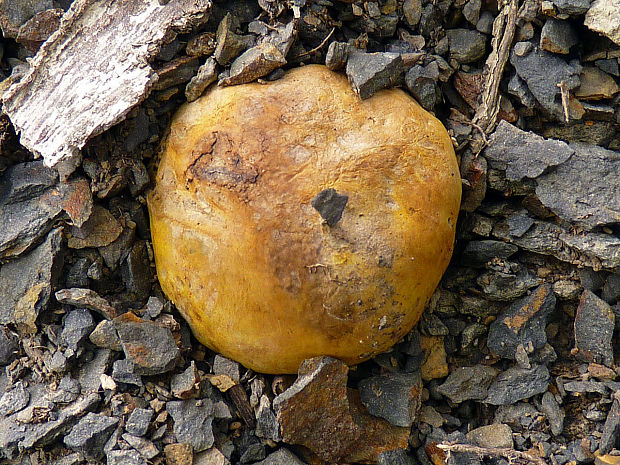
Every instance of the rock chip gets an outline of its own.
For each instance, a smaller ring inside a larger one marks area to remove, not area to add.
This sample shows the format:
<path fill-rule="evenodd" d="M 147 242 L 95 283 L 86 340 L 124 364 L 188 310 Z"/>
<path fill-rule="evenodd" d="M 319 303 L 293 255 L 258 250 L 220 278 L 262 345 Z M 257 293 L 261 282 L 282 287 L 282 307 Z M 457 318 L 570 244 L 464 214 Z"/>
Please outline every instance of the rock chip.
<path fill-rule="evenodd" d="M 64 444 L 71 449 L 81 453 L 90 460 L 99 460 L 104 456 L 103 448 L 106 442 L 118 424 L 119 419 L 99 414 L 89 413 L 78 422 L 64 439 Z"/>
<path fill-rule="evenodd" d="M 617 153 L 597 146 L 574 143 L 569 146 L 574 152 L 570 158 L 563 162 L 554 170 L 538 178 L 537 183 L 536 194 L 542 204 L 551 210 L 564 220 L 577 224 L 589 230 L 598 226 L 616 223 L 619 215 L 610 209 L 610 205 L 620 205 L 620 189 L 617 189 L 616 174 L 620 169 L 620 158 Z"/>
<path fill-rule="evenodd" d="M 142 375 L 152 375 L 170 371 L 175 365 L 179 355 L 179 350 L 170 329 L 162 327 L 153 322 L 138 318 L 132 313 L 127 313 L 113 320 L 120 339 L 123 350 L 127 359 L 135 364 L 135 373 Z"/>
<path fill-rule="evenodd" d="M 13 333 L 5 326 L 0 326 L 0 367 L 5 367 L 3 366 L 8 365 L 18 356 L 19 348 L 17 336 Z"/>
<path fill-rule="evenodd" d="M 95 322 L 89 310 L 83 308 L 70 311 L 64 318 L 62 331 L 60 335 L 60 339 L 66 347 L 75 352 L 78 348 L 91 332 L 95 326 Z"/>
<path fill-rule="evenodd" d="M 237 362 L 218 354 L 214 357 L 213 367 L 213 371 L 215 375 L 226 375 L 236 383 L 239 383 L 241 375 L 240 370 L 240 364 Z"/>
<path fill-rule="evenodd" d="M 564 82 L 570 91 L 579 85 L 579 75 L 582 67 L 576 64 L 569 64 L 561 58 L 544 50 L 540 50 L 528 42 L 518 42 L 514 47 L 510 57 L 510 62 L 515 68 L 517 73 L 526 83 L 529 90 L 545 111 L 563 120 L 563 110 L 560 100 L 560 89 L 557 84 Z M 518 47 L 521 43 L 530 47 Z"/>
<path fill-rule="evenodd" d="M 330 43 L 325 58 L 325 64 L 327 68 L 333 71 L 341 70 L 345 67 L 351 47 L 348 43 L 344 42 L 337 42 L 335 41 Z"/>
<path fill-rule="evenodd" d="M 303 362 L 299 370 L 298 378 L 292 386 L 274 399 L 274 409 L 281 426 L 283 442 L 302 445 L 311 450 L 323 460 L 330 462 L 376 461 L 379 454 L 383 451 L 406 447 L 409 430 L 393 426 L 384 420 L 373 417 L 365 413 L 356 392 L 346 388 L 348 368 L 344 363 L 329 357 L 317 357 Z"/>
<path fill-rule="evenodd" d="M 576 150 L 564 142 L 550 139 L 545 139 L 531 132 L 523 131 L 507 122 L 502 120 L 489 140 L 489 144 L 483 153 L 493 168 L 506 171 L 506 179 L 513 181 L 519 181 L 525 178 L 535 178 L 551 167 L 558 166 L 570 158 Z"/>
<path fill-rule="evenodd" d="M 603 426 L 602 434 L 599 445 L 599 452 L 602 454 L 607 454 L 614 448 L 618 446 L 618 438 L 620 438 L 620 397 L 617 392 L 613 397 L 613 402 Z"/>
<path fill-rule="evenodd" d="M 617 44 L 620 45 L 620 0 L 594 0 L 591 6 L 588 10 L 585 17 L 584 24 L 590 29 L 596 32 L 603 34 Z"/>
<path fill-rule="evenodd" d="M 132 435 L 140 437 L 145 435 L 147 431 L 154 413 L 152 409 L 140 408 L 135 408 L 131 413 L 128 418 L 125 426 L 125 430 Z"/>
<path fill-rule="evenodd" d="M 255 433 L 257 437 L 271 440 L 277 442 L 281 441 L 282 439 L 280 432 L 280 425 L 277 420 L 275 414 L 271 408 L 271 403 L 269 399 L 266 395 L 262 395 L 260 399 L 258 408 L 256 412 L 256 428 Z"/>
<path fill-rule="evenodd" d="M 486 448 L 513 448 L 514 446 L 511 428 L 505 424 L 501 423 L 479 427 L 471 431 L 466 434 L 467 439 L 478 446 Z"/>
<path fill-rule="evenodd" d="M 546 20 L 541 31 L 540 42 L 541 49 L 554 53 L 561 54 L 568 54 L 571 48 L 579 42 L 579 37 L 568 21 L 562 21 L 552 18 Z"/>
<path fill-rule="evenodd" d="M 267 456 L 264 460 L 256 463 L 256 465 L 305 465 L 305 462 L 302 461 L 288 449 L 281 447 L 281 448 Z"/>
<path fill-rule="evenodd" d="M 550 285 L 541 285 L 528 296 L 514 303 L 493 322 L 490 327 L 487 342 L 487 346 L 496 354 L 507 359 L 515 359 L 518 346 L 522 346 L 529 353 L 544 346 L 547 342 L 546 329 L 547 321 L 556 304 L 556 299 Z"/>
<path fill-rule="evenodd" d="M 362 99 L 366 99 L 370 97 L 380 90 L 394 86 L 399 81 L 404 70 L 404 67 L 401 55 L 397 53 L 380 52 L 372 53 L 367 53 L 359 51 L 354 51 L 349 53 L 349 55 L 346 66 L 346 73 L 353 89 Z"/>
<path fill-rule="evenodd" d="M 232 14 L 227 13 L 220 23 L 217 30 L 216 37 L 216 47 L 214 53 L 214 57 L 220 65 L 227 65 L 230 63 L 244 51 L 253 45 L 253 40 L 252 36 L 246 36 L 238 34 L 234 31 L 239 27 L 238 21 Z"/>
<path fill-rule="evenodd" d="M 122 351 L 122 346 L 114 324 L 111 320 L 102 320 L 89 335 L 89 340 L 98 347 L 109 349 L 116 351 Z"/>
<path fill-rule="evenodd" d="M 564 428 L 564 421 L 565 415 L 564 411 L 560 406 L 554 396 L 551 392 L 545 392 L 542 398 L 541 405 L 541 410 L 548 419 L 551 431 L 554 436 L 558 436 L 561 435 Z"/>
<path fill-rule="evenodd" d="M 80 227 L 75 226 L 71 228 L 71 236 L 68 241 L 68 247 L 76 249 L 80 249 L 88 247 L 102 247 L 110 244 L 119 237 L 123 229 L 117 219 L 106 209 L 100 206 L 94 206 L 90 218 Z"/>
<path fill-rule="evenodd" d="M 550 379 L 550 375 L 546 366 L 542 365 L 536 365 L 529 369 L 514 367 L 507 370 L 499 374 L 491 384 L 486 398 L 483 402 L 494 405 L 508 405 L 544 392 L 547 390 Z"/>
<path fill-rule="evenodd" d="M 208 449 L 214 445 L 214 438 L 212 428 L 212 421 L 214 417 L 214 407 L 212 401 L 207 399 L 196 400 L 172 401 L 166 403 L 166 409 L 170 414 L 174 421 L 173 431 L 178 441 L 184 443 L 191 444 L 195 453 Z"/>
<path fill-rule="evenodd" d="M 362 402 L 370 414 L 385 419 L 394 425 L 404 427 L 411 427 L 415 420 L 421 404 L 422 386 L 421 374 L 417 373 L 390 373 L 365 379 L 360 382 L 359 391 Z"/>
<path fill-rule="evenodd" d="M 107 465 L 147 465 L 147 463 L 137 450 L 112 450 L 106 453 Z"/>
<path fill-rule="evenodd" d="M 576 357 L 580 360 L 602 364 L 609 367 L 613 366 L 614 356 L 612 343 L 615 324 L 615 315 L 610 305 L 588 290 L 583 290 L 575 316 L 574 326 Z"/>
<path fill-rule="evenodd" d="M 61 289 L 55 293 L 56 300 L 60 303 L 83 308 L 95 311 L 105 318 L 112 319 L 117 316 L 117 312 L 115 308 L 109 304 L 109 302 L 94 291 L 90 289 L 82 288 Z"/>
<path fill-rule="evenodd" d="M 22 382 L 18 382 L 13 389 L 5 392 L 0 399 L 0 415 L 7 416 L 19 411 L 26 407 L 30 400 L 30 394 L 28 390 L 26 390 Z"/>
<path fill-rule="evenodd" d="M 489 263 L 493 258 L 499 258 L 504 260 L 515 254 L 518 250 L 518 247 L 501 241 L 485 240 L 480 241 L 472 241 L 468 242 L 463 251 L 461 257 L 461 262 L 464 266 L 483 267 Z"/>
<path fill-rule="evenodd" d="M 167 465 L 194 465 L 193 447 L 189 444 L 179 443 L 175 443 L 173 444 L 169 444 L 164 447 L 164 454 L 166 461 Z"/>
<path fill-rule="evenodd" d="M 590 7 L 591 0 L 552 0 L 553 4 L 557 10 L 559 14 L 577 15 L 581 15 L 587 12 Z"/>
<path fill-rule="evenodd" d="M 276 46 L 269 42 L 265 42 L 249 49 L 232 62 L 229 75 L 219 81 L 219 85 L 225 86 L 242 84 L 251 82 L 270 73 L 288 63 L 285 58 Z"/>
<path fill-rule="evenodd" d="M 459 367 L 454 370 L 443 383 L 437 389 L 439 393 L 447 397 L 454 403 L 460 403 L 469 400 L 481 400 L 487 397 L 488 393 L 488 389 L 492 382 L 499 373 L 499 370 L 485 365 L 477 365 L 469 367 Z"/>
<path fill-rule="evenodd" d="M 170 385 L 171 390 L 174 396 L 180 399 L 187 399 L 193 397 L 197 397 L 200 392 L 200 375 L 195 365 L 194 361 L 191 361 L 189 367 L 181 373 L 175 375 L 171 378 Z"/>
<path fill-rule="evenodd" d="M 448 38 L 450 54 L 450 59 L 454 59 L 461 64 L 465 64 L 475 62 L 483 58 L 486 51 L 486 36 L 478 31 L 466 29 L 449 29 L 445 32 Z"/>
<path fill-rule="evenodd" d="M 421 0 L 405 0 L 402 7 L 404 16 L 407 23 L 411 28 L 415 28 L 420 21 L 422 14 L 422 4 Z"/>
<path fill-rule="evenodd" d="M 609 99 L 618 93 L 620 89 L 614 78 L 599 68 L 593 67 L 584 67 L 581 72 L 580 77 L 580 86 L 575 89 L 574 95 L 581 100 L 594 100 Z"/>
<path fill-rule="evenodd" d="M 437 83 L 439 75 L 436 62 L 432 62 L 436 65 L 430 64 L 426 66 L 419 65 L 415 65 L 410 68 L 405 75 L 405 83 L 409 91 L 425 110 L 432 111 L 437 104 L 441 102 L 442 96 Z"/>
<path fill-rule="evenodd" d="M 48 234 L 43 243 L 27 254 L 13 261 L 3 265 L 0 269 L 0 324 L 16 324 L 21 328 L 27 331 L 33 331 L 35 322 L 38 315 L 47 308 L 53 285 L 58 276 L 57 270 L 62 266 L 61 246 L 62 238 L 62 229 L 58 228 L 53 230 Z"/>
<path fill-rule="evenodd" d="M 414 465 L 416 462 L 410 457 L 407 454 L 404 449 L 397 449 L 390 451 L 385 451 L 379 454 L 377 463 L 380 465 Z"/>
<path fill-rule="evenodd" d="M 449 369 L 447 363 L 447 356 L 443 337 L 437 336 L 421 336 L 420 341 L 421 347 L 424 352 L 424 357 L 420 369 L 422 378 L 424 381 L 428 381 L 432 379 L 443 378 L 449 374 Z"/>
<path fill-rule="evenodd" d="M 190 82 L 186 85 L 185 94 L 188 102 L 192 102 L 200 97 L 209 85 L 217 80 L 217 64 L 214 57 L 210 57 L 199 67 L 195 76 L 191 78 Z"/>

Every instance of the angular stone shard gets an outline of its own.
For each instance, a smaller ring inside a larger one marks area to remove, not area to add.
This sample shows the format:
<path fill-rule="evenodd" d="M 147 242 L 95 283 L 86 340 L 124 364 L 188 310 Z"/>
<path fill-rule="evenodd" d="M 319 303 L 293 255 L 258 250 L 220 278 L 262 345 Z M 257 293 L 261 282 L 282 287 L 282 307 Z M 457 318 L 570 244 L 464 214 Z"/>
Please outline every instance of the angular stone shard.
<path fill-rule="evenodd" d="M 612 367 L 614 358 L 612 345 L 615 322 L 615 316 L 612 307 L 589 290 L 584 290 L 577 308 L 574 325 L 575 341 L 575 346 L 577 350 L 576 357 L 581 360 L 603 364 L 604 366 Z"/>
<path fill-rule="evenodd" d="M 283 441 L 290 444 L 297 444 L 308 448 L 324 461 L 342 463 L 360 462 L 365 463 L 376 463 L 378 455 L 382 452 L 406 447 L 410 429 L 393 426 L 384 420 L 373 417 L 364 411 L 356 391 L 346 389 L 348 368 L 344 363 L 329 357 L 317 357 L 304 361 L 299 369 L 298 378 L 292 386 L 274 399 L 274 408 L 281 426 Z"/>
<path fill-rule="evenodd" d="M 346 73 L 354 91 L 363 99 L 369 98 L 379 90 L 393 86 L 399 81 L 404 70 L 404 67 L 401 55 L 396 53 L 367 53 L 359 51 L 350 52 L 346 66 Z"/>
<path fill-rule="evenodd" d="M 537 181 L 536 195 L 543 204 L 564 220 L 578 225 L 589 230 L 608 224 L 620 223 L 620 189 L 618 181 L 618 173 L 620 173 L 620 153 L 592 145 L 575 143 L 570 145 L 570 149 L 574 150 L 574 154 L 554 170 L 549 173 L 539 177 Z"/>
<path fill-rule="evenodd" d="M 587 12 L 585 17 L 584 24 L 590 29 L 606 36 L 620 46 L 620 0 L 595 0 Z"/>
<path fill-rule="evenodd" d="M 545 365 L 537 365 L 529 369 L 514 367 L 507 370 L 498 375 L 489 388 L 488 396 L 482 402 L 494 405 L 509 405 L 521 400 L 528 398 L 546 391 L 550 380 L 550 375 L 549 371 Z"/>
<path fill-rule="evenodd" d="M 171 401 L 166 403 L 166 409 L 170 414 L 174 421 L 174 433 L 179 442 L 184 443 L 191 444 L 195 452 L 199 452 L 210 448 L 214 442 L 214 438 L 212 428 L 212 421 L 214 417 L 214 406 L 210 399 L 195 400 Z"/>
<path fill-rule="evenodd" d="M 541 285 L 532 294 L 516 302 L 506 311 L 499 316 L 490 326 L 487 343 L 488 347 L 496 354 L 504 358 L 515 359 L 519 344 L 528 352 L 541 348 L 547 343 L 546 326 L 549 315 L 555 309 L 556 299 L 550 285 Z"/>
<path fill-rule="evenodd" d="M 484 154 L 494 169 L 506 170 L 506 178 L 511 181 L 518 181 L 524 178 L 535 178 L 543 173 L 548 168 L 559 165 L 569 159 L 575 150 L 564 142 L 556 140 L 547 140 L 536 134 L 524 131 L 503 120 L 498 125 L 496 130 L 491 137 Z"/>
<path fill-rule="evenodd" d="M 487 395 L 489 386 L 499 372 L 496 368 L 483 365 L 477 365 L 470 367 L 460 367 L 454 370 L 448 377 L 445 382 L 438 387 L 438 392 L 447 397 L 454 403 L 460 403 L 467 400 L 479 400 L 484 399 Z"/>
<path fill-rule="evenodd" d="M 211 0 L 173 0 L 169 2 L 154 0 L 139 2 L 117 2 L 113 0 L 76 0 L 64 15 L 59 29 L 41 48 L 33 60 L 27 74 L 4 94 L 3 107 L 20 136 L 21 144 L 37 155 L 43 157 L 47 166 L 58 166 L 64 177 L 72 172 L 79 161 L 79 151 L 90 137 L 101 133 L 124 118 L 131 109 L 145 98 L 157 77 L 147 62 L 157 54 L 162 42 L 177 32 L 207 20 L 211 4 Z"/>

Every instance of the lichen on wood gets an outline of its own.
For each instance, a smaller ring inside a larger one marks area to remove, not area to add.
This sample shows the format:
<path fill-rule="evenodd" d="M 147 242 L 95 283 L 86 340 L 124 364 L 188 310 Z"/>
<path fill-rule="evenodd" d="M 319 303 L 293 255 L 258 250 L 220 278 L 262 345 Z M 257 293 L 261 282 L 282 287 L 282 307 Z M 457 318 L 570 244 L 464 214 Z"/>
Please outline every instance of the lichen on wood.
<path fill-rule="evenodd" d="M 43 158 L 47 166 L 56 167 L 62 175 L 68 176 L 79 163 L 81 149 L 91 137 L 96 136 L 123 119 L 127 113 L 147 96 L 158 77 L 148 62 L 156 55 L 163 44 L 173 39 L 177 33 L 198 25 L 208 19 L 211 5 L 211 0 L 172 0 L 167 3 L 157 1 L 76 0 L 62 18 L 60 27 L 44 44 L 30 63 L 30 69 L 20 81 L 7 90 L 3 97 L 3 110 L 9 117 L 20 136 L 21 143 L 36 155 Z"/>

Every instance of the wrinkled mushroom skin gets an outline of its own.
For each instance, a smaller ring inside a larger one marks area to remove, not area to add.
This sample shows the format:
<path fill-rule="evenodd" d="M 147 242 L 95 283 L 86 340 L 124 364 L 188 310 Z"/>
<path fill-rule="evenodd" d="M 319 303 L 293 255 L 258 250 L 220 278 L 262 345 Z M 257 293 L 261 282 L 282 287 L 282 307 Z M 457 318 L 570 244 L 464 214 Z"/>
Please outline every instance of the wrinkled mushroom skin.
<path fill-rule="evenodd" d="M 363 102 L 352 92 L 346 78 L 315 64 L 289 71 L 284 78 L 273 83 L 214 88 L 202 98 L 183 107 L 174 118 L 162 154 L 155 186 L 148 199 L 156 265 L 162 289 L 186 318 L 199 342 L 257 371 L 267 373 L 295 373 L 303 359 L 326 354 L 354 365 L 388 349 L 414 327 L 450 260 L 461 193 L 461 182 L 451 140 L 441 123 L 400 90 L 383 91 Z M 331 227 L 311 204 L 317 195 L 328 188 L 348 197 L 341 218 Z"/>

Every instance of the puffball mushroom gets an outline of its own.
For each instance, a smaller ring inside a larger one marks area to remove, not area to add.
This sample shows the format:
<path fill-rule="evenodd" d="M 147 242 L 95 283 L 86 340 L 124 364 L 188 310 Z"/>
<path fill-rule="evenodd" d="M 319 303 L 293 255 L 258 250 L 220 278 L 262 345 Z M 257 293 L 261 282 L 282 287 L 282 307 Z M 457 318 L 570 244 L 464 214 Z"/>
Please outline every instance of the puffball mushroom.
<path fill-rule="evenodd" d="M 291 70 L 277 82 L 213 88 L 197 101 L 184 105 L 174 117 L 163 148 L 155 185 L 148 198 L 154 254 L 160 285 L 188 322 L 198 340 L 210 348 L 260 373 L 295 373 L 304 359 L 325 354 L 355 365 L 385 351 L 412 329 L 437 285 L 451 257 L 461 193 L 461 181 L 450 137 L 441 123 L 401 90 L 384 90 L 363 102 L 351 89 L 345 77 L 316 64 Z"/>

